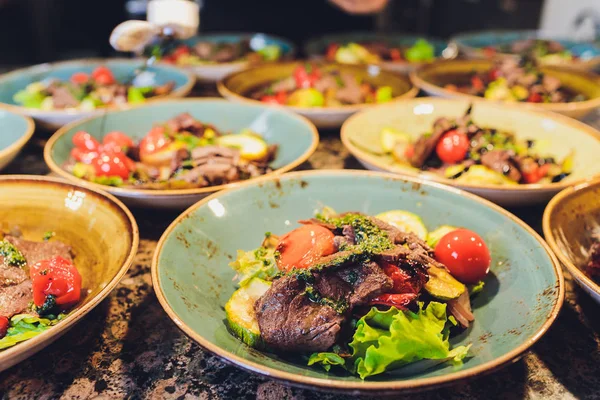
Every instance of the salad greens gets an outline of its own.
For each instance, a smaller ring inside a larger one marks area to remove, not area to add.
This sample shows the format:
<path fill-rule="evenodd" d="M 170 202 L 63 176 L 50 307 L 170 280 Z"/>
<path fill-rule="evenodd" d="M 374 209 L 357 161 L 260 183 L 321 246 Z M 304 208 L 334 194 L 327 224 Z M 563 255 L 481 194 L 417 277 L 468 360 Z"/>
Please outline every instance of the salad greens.
<path fill-rule="evenodd" d="M 0 350 L 10 347 L 34 337 L 45 331 L 66 317 L 66 314 L 61 313 L 57 316 L 48 316 L 45 318 L 39 317 L 29 314 L 17 314 L 10 318 L 10 324 L 5 337 L 0 340 Z"/>
<path fill-rule="evenodd" d="M 467 355 L 470 346 L 460 346 L 451 350 L 449 340 L 449 328 L 455 324 L 452 318 L 446 318 L 446 304 L 431 301 L 428 306 L 423 309 L 423 303 L 419 303 L 420 309 L 416 314 L 410 311 L 401 311 L 393 307 L 384 312 L 374 308 L 357 322 L 353 339 L 349 345 L 352 350 L 351 356 L 347 358 L 335 353 L 315 353 L 309 358 L 308 365 L 320 364 L 328 371 L 332 365 L 337 365 L 357 374 L 363 379 L 367 377 L 380 374 L 420 360 L 437 360 L 441 362 L 449 361 L 455 364 L 460 364 Z"/>
<path fill-rule="evenodd" d="M 229 264 L 238 274 L 239 284 L 242 288 L 254 278 L 269 280 L 278 274 L 279 271 L 276 263 L 275 256 L 276 252 L 274 248 L 266 248 L 261 246 L 257 249 L 245 252 L 239 249 L 236 260 Z"/>

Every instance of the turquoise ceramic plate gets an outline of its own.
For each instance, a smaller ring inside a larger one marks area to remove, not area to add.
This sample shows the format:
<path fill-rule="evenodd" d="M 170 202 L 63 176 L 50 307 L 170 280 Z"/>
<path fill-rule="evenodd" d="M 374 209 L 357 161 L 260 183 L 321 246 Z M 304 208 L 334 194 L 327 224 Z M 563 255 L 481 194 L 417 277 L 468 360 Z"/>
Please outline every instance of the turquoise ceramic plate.
<path fill-rule="evenodd" d="M 564 292 L 563 277 L 555 257 L 540 237 L 530 228 L 511 214 L 487 201 L 459 190 L 413 178 L 402 179 L 386 174 L 361 171 L 313 171 L 287 174 L 277 179 L 265 179 L 203 199 L 185 212 L 173 222 L 160 239 L 152 264 L 153 285 L 162 306 L 181 329 L 208 350 L 233 363 L 251 371 L 300 386 L 354 392 L 390 392 L 431 388 L 492 371 L 515 360 L 543 335 L 555 319 L 562 304 Z M 355 377 L 331 372 L 284 360 L 274 355 L 251 349 L 229 334 L 224 324 L 224 305 L 235 289 L 233 278 L 235 274 L 228 266 L 238 249 L 252 249 L 258 246 L 265 232 L 283 233 L 297 226 L 296 221 L 310 216 L 326 204 L 341 212 L 352 210 L 373 214 L 392 209 L 405 209 L 419 214 L 429 228 L 444 224 L 464 226 L 477 232 L 485 239 L 492 253 L 492 267 L 485 289 L 473 302 L 476 321 L 470 330 L 452 339 L 454 345 L 472 343 L 473 356 L 460 367 L 446 365 L 413 375 L 382 375 L 375 379 L 362 381 Z"/>
<path fill-rule="evenodd" d="M 238 132 L 245 128 L 249 128 L 263 136 L 268 144 L 279 144 L 276 158 L 271 164 L 273 170 L 272 175 L 279 174 L 295 168 L 308 159 L 315 150 L 319 141 L 317 130 L 308 120 L 281 109 L 258 105 L 231 103 L 221 99 L 206 98 L 165 101 L 123 111 L 111 112 L 104 115 L 73 123 L 58 130 L 47 143 L 44 150 L 45 161 L 53 172 L 69 180 L 114 194 L 129 205 L 156 208 L 185 208 L 207 195 L 219 190 L 237 185 L 237 183 L 202 188 L 161 190 L 120 188 L 96 184 L 76 177 L 63 169 L 62 165 L 68 160 L 73 147 L 72 138 L 77 131 L 84 130 L 101 141 L 103 135 L 114 130 L 119 130 L 131 136 L 135 140 L 139 140 L 145 136 L 154 124 L 164 122 L 183 112 L 188 112 L 194 117 L 204 122 L 211 123 L 224 132 Z"/>
<path fill-rule="evenodd" d="M 236 43 L 246 39 L 250 41 L 250 46 L 252 50 L 257 51 L 269 45 L 276 45 L 280 47 L 282 51 L 281 60 L 288 60 L 294 57 L 295 51 L 295 47 L 293 43 L 286 39 L 271 35 L 260 33 L 209 33 L 196 36 L 185 41 L 188 46 L 192 46 L 201 41 L 216 43 Z M 208 82 L 216 82 L 222 79 L 226 76 L 234 72 L 247 68 L 250 64 L 244 60 L 231 62 L 183 66 L 188 70 L 194 73 L 199 81 Z"/>
<path fill-rule="evenodd" d="M 51 111 L 22 107 L 14 102 L 13 95 L 31 83 L 49 78 L 57 78 L 63 80 L 68 80 L 74 72 L 80 72 L 90 73 L 98 66 L 103 65 L 108 67 L 119 81 L 124 81 L 130 79 L 133 73 L 144 65 L 145 61 L 138 59 L 86 59 L 62 62 L 42 64 L 13 71 L 0 76 L 0 107 L 25 115 L 32 117 L 43 126 L 50 129 L 56 129 L 75 120 L 104 113 L 107 109 L 99 109 L 91 111 L 67 110 L 55 110 Z M 184 97 L 189 93 L 195 82 L 194 76 L 190 73 L 175 67 L 161 64 L 148 67 L 147 71 L 153 74 L 156 85 L 161 85 L 173 80 L 175 84 L 174 90 L 168 95 L 146 100 L 150 102 L 171 97 Z M 127 104 L 119 108 L 123 109 L 134 107 Z"/>
<path fill-rule="evenodd" d="M 531 30 L 519 31 L 507 30 L 509 31 L 495 30 L 490 31 L 485 31 L 465 33 L 454 36 L 450 41 L 463 53 L 469 58 L 479 59 L 488 57 L 484 51 L 485 47 L 504 45 L 510 44 L 516 41 L 528 39 L 542 39 L 555 40 L 562 44 L 565 49 L 569 51 L 578 58 L 574 60 L 565 60 L 563 64 L 575 68 L 588 69 L 592 69 L 600 65 L 600 46 L 594 43 L 574 40 L 554 34 L 551 32 Z M 502 57 L 512 55 L 508 53 L 500 53 L 496 55 Z"/>
<path fill-rule="evenodd" d="M 14 159 L 33 134 L 35 127 L 32 119 L 21 115 L 6 111 L 0 109 L 0 125 L 1 129 L 0 136 L 0 171 Z"/>
<path fill-rule="evenodd" d="M 447 42 L 443 40 L 422 36 L 397 33 L 381 34 L 370 32 L 350 32 L 346 33 L 331 34 L 309 40 L 304 46 L 304 52 L 308 57 L 316 59 L 323 59 L 327 49 L 331 43 L 347 44 L 353 42 L 358 42 L 373 41 L 382 42 L 397 46 L 413 46 L 418 39 L 425 39 L 433 45 L 435 49 L 435 57 L 447 59 L 453 58 L 456 54 L 448 46 Z M 398 62 L 394 62 L 386 61 L 381 64 L 383 68 L 391 71 L 407 73 L 422 63 Z"/>

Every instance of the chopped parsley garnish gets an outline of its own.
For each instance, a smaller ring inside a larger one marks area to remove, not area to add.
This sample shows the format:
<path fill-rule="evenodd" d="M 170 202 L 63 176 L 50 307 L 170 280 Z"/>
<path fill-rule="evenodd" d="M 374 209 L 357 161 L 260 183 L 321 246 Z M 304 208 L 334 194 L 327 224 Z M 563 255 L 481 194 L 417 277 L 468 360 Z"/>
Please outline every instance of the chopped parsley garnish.
<path fill-rule="evenodd" d="M 51 238 L 55 236 L 55 232 L 51 231 L 48 231 L 44 233 L 43 240 L 46 241 L 50 240 Z"/>
<path fill-rule="evenodd" d="M 22 253 L 11 243 L 3 239 L 0 243 L 0 256 L 4 257 L 5 263 L 11 266 L 19 267 L 23 268 L 26 264 L 26 260 Z"/>

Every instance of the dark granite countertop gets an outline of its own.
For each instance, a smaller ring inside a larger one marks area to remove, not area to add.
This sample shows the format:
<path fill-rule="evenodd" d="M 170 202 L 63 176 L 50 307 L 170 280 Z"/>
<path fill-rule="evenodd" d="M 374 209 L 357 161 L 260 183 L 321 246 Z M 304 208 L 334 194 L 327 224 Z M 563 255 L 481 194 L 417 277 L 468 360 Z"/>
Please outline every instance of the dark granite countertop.
<path fill-rule="evenodd" d="M 227 364 L 204 350 L 179 330 L 163 311 L 153 292 L 150 275 L 151 259 L 158 237 L 178 213 L 132 210 L 140 227 L 141 240 L 138 254 L 129 272 L 116 289 L 97 307 L 60 339 L 28 360 L 0 374 L 0 395 L 4 398 L 80 398 L 144 398 L 193 399 L 334 400 L 350 398 L 345 396 L 291 388 Z M 600 398 L 600 337 L 600 308 L 577 286 L 566 272 L 566 301 L 558 319 L 548 332 L 523 358 L 493 374 L 443 389 L 411 395 L 411 400 L 432 399 L 474 399 L 478 398 L 529 399 Z M 323 133 L 318 150 L 301 168 L 361 168 L 343 147 L 336 132 Z M 48 134 L 37 133 L 19 158 L 4 173 L 39 174 L 49 173 L 42 160 L 42 149 Z M 540 232 L 543 206 L 511 210 Z M 600 112 L 588 121 L 600 128 Z"/>

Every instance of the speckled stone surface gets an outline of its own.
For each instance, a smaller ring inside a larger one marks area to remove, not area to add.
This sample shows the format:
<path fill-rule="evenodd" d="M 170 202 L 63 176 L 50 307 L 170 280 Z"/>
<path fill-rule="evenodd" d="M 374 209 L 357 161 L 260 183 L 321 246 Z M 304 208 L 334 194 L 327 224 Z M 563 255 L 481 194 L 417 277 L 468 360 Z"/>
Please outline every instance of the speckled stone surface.
<path fill-rule="evenodd" d="M 153 292 L 150 275 L 151 257 L 157 241 L 164 229 L 176 217 L 176 213 L 159 213 L 132 209 L 140 226 L 141 240 L 139 252 L 131 269 L 115 291 L 63 337 L 30 359 L 0 374 L 0 396 L 4 398 L 87 399 L 130 398 L 182 399 L 339 400 L 351 397 L 292 388 L 226 364 L 216 357 L 204 351 L 177 328 L 162 310 Z M 566 275 L 566 302 L 557 321 L 548 332 L 521 360 L 490 375 L 443 389 L 405 396 L 413 400 L 436 399 L 539 399 L 600 398 L 600 308 Z M 319 149 L 301 168 L 361 168 L 341 145 L 337 132 L 323 132 Z M 16 161 L 4 173 L 41 174 L 49 173 L 42 160 L 42 148 L 48 133 L 39 132 Z M 511 210 L 540 232 L 543 206 Z M 587 121 L 600 128 L 600 112 Z"/>

